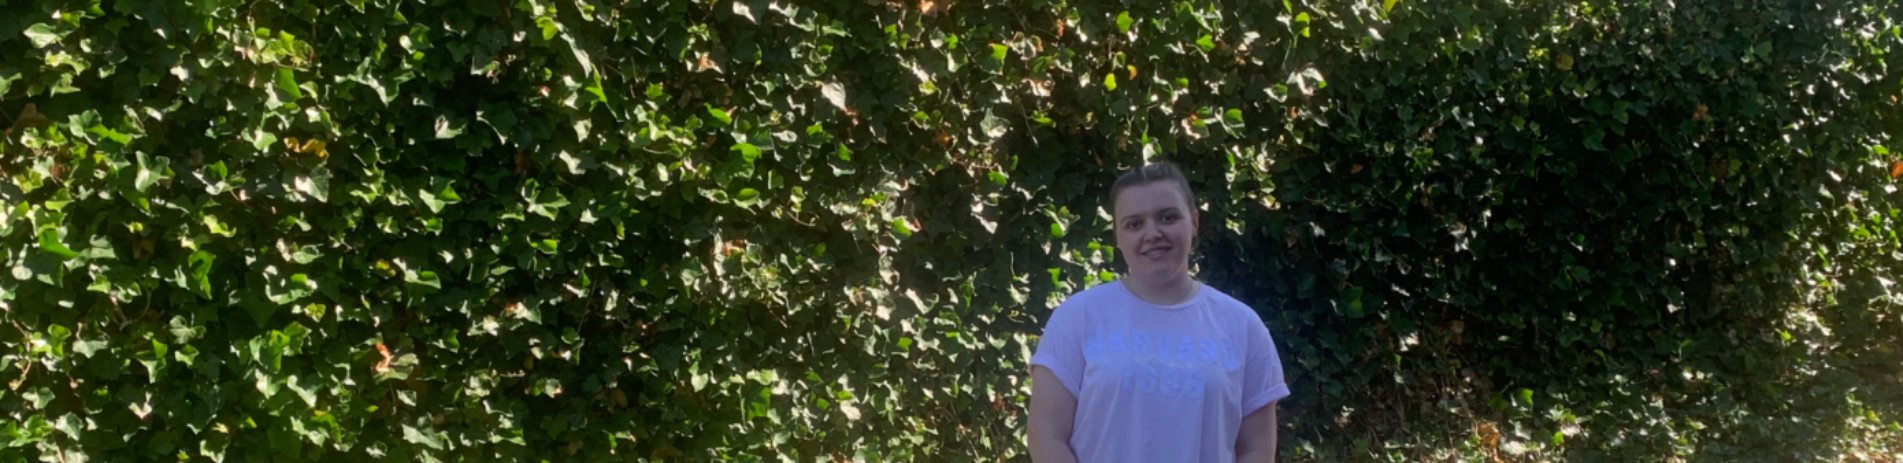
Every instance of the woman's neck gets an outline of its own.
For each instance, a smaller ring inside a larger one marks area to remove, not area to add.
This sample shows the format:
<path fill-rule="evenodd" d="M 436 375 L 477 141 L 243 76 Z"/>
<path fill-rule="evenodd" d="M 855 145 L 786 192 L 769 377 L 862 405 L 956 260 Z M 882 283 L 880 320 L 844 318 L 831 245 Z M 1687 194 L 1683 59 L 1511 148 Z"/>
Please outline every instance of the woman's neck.
<path fill-rule="evenodd" d="M 1195 296 L 1201 286 L 1185 272 L 1163 281 L 1149 281 L 1132 275 L 1124 280 L 1124 285 L 1130 292 L 1143 301 L 1160 306 L 1167 306 L 1179 304 Z"/>

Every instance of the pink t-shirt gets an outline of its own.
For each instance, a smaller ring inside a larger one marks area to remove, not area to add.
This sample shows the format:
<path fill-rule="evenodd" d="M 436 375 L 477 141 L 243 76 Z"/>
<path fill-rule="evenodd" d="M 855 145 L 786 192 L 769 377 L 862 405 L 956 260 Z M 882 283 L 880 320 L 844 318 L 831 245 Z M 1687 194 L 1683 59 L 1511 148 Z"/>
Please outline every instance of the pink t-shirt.
<path fill-rule="evenodd" d="M 1100 285 L 1072 295 L 1054 311 L 1030 363 L 1048 367 L 1078 401 L 1070 446 L 1080 463 L 1137 462 L 1184 462 L 1233 463 L 1241 418 L 1289 394 L 1278 353 L 1261 318 L 1248 306 L 1206 285 L 1186 302 L 1170 306 L 1153 305 L 1136 297 L 1120 281 Z"/>

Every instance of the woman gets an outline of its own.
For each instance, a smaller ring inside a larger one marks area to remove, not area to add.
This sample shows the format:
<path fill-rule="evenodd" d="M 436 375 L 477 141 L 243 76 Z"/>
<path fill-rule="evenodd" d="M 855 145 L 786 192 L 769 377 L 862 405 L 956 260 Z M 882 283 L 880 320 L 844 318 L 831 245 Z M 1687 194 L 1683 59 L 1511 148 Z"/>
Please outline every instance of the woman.
<path fill-rule="evenodd" d="M 1174 165 L 1149 164 L 1119 177 L 1111 189 L 1117 246 L 1129 268 L 1127 277 L 1074 294 L 1055 310 L 1033 357 L 1029 439 L 1033 460 L 1040 463 L 1167 462 L 1273 462 L 1277 435 L 1275 402 L 1289 395 L 1276 349 L 1261 318 L 1248 306 L 1190 277 L 1187 257 L 1193 245 L 1199 217 L 1186 179 Z"/>

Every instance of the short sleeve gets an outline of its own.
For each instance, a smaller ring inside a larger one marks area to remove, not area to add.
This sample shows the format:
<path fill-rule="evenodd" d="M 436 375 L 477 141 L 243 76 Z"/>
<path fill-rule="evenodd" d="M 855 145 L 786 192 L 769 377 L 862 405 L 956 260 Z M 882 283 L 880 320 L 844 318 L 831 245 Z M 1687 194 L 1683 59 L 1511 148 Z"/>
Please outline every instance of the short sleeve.
<path fill-rule="evenodd" d="M 1044 366 L 1052 371 L 1066 389 L 1076 398 L 1081 398 L 1081 389 L 1085 368 L 1083 350 L 1083 336 L 1088 322 L 1083 313 L 1084 308 L 1076 304 L 1060 304 L 1046 324 L 1030 363 Z"/>
<path fill-rule="evenodd" d="M 1290 392 L 1285 380 L 1282 362 L 1267 327 L 1258 319 L 1248 324 L 1250 332 L 1247 359 L 1245 365 L 1243 415 L 1246 416 L 1269 404 L 1289 396 Z"/>

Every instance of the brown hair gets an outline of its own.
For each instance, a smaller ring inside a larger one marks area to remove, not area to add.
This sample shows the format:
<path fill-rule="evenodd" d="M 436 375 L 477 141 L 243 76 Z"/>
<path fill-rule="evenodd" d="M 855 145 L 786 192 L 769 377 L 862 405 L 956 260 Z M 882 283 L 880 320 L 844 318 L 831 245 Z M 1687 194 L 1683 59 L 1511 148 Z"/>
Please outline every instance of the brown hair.
<path fill-rule="evenodd" d="M 1186 212 L 1192 212 L 1196 211 L 1194 195 L 1185 176 L 1177 166 L 1168 162 L 1158 162 L 1139 167 L 1122 175 L 1113 183 L 1110 195 L 1111 208 L 1113 213 L 1117 199 L 1122 192 L 1129 188 L 1141 186 L 1156 182 L 1168 182 L 1174 184 L 1183 192 L 1187 208 Z"/>

